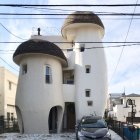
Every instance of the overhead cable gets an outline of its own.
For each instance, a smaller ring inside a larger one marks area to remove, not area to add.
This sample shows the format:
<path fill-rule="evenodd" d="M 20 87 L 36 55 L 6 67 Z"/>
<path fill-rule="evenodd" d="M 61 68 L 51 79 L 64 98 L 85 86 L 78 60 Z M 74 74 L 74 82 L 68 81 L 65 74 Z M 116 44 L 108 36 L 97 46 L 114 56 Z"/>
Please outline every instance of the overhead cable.
<path fill-rule="evenodd" d="M 16 18 L 3 17 L 1 18 L 0 16 L 0 19 L 7 20 L 11 19 L 15 20 L 13 19 L 26 20 L 26 19 L 30 20 L 43 19 L 56 20 L 58 19 L 59 20 L 63 19 L 62 20 L 66 19 L 66 18 L 54 17 L 43 17 L 45 18 L 36 17 L 32 18 L 34 17 L 29 18 L 29 17 L 22 18 L 14 17 Z M 116 18 L 112 17 L 114 18 L 102 18 L 102 20 L 129 20 L 132 18 Z M 140 18 L 133 18 L 133 20 L 140 20 Z M 68 19 L 74 19 L 72 18 L 67 18 Z"/>
<path fill-rule="evenodd" d="M 16 71 L 19 72 L 18 70 L 17 70 L 13 67 L 6 61 L 2 58 L 0 57 L 1 60 L 5 63 L 11 68 Z"/>
<path fill-rule="evenodd" d="M 128 44 L 118 45 L 114 45 L 102 47 L 98 46 L 100 47 L 97 46 L 91 47 L 87 47 L 84 49 L 96 49 L 109 48 L 116 48 L 126 46 L 133 46 L 140 45 L 140 43 L 137 43 L 133 44 Z M 0 52 L 3 53 L 3 52 L 7 54 L 10 52 L 10 53 L 16 50 L 4 50 L 0 49 Z M 72 49 L 74 48 L 68 48 L 64 49 L 60 49 L 63 50 L 67 50 Z M 52 50 L 54 50 L 53 47 Z M 25 48 L 24 50 L 26 50 Z M 79 48 L 78 47 L 78 49 L 79 49 Z"/>
<path fill-rule="evenodd" d="M 10 15 L 8 16 L 13 15 L 18 15 L 22 16 L 27 15 L 25 16 L 32 15 L 39 15 L 37 16 L 41 15 L 45 15 L 48 16 L 46 15 L 51 16 L 61 16 L 76 15 L 80 15 L 78 16 L 85 15 L 90 15 L 88 14 L 70 14 L 62 13 L 64 14 L 60 13 L 42 13 L 44 14 L 40 13 L 39 14 L 37 13 L 0 13 L 0 15 Z M 104 13 L 99 14 L 101 13 L 97 14 L 97 15 L 102 16 L 140 16 L 140 13 L 134 13 L 136 14 L 130 13 L 110 13 L 112 14 Z"/>
<path fill-rule="evenodd" d="M 17 38 L 24 40 L 27 40 L 25 39 L 24 39 L 14 34 L 9 30 L 1 23 L 0 24 L 0 25 L 8 32 Z"/>
<path fill-rule="evenodd" d="M 138 41 L 126 41 L 128 42 L 121 41 L 115 42 L 117 41 L 112 42 L 114 41 L 110 41 L 96 42 L 92 41 L 86 42 L 87 41 L 83 41 L 81 42 L 53 42 L 51 43 L 56 43 L 60 44 L 58 43 L 62 44 L 65 43 L 63 44 L 67 43 L 65 44 L 69 43 L 67 44 L 80 43 L 86 43 L 84 44 L 89 43 L 89 44 L 92 43 L 96 43 L 94 44 L 99 43 L 100 44 L 101 43 L 114 44 L 115 43 L 116 44 L 120 43 L 118 44 L 129 43 L 133 44 L 131 43 L 135 44 L 134 43 L 136 44 L 140 44 L 140 42 Z M 23 42 L 9 41 L 0 41 L 0 43 L 23 43 Z"/>
<path fill-rule="evenodd" d="M 48 5 L 44 4 L 40 4 L 42 5 L 36 4 L 0 4 L 0 6 L 3 6 L 10 7 L 8 6 L 13 7 L 19 7 L 26 6 L 31 7 L 29 6 L 33 7 L 31 6 L 38 7 L 94 7 L 92 6 L 97 7 L 129 7 L 136 6 L 140 6 L 140 4 L 135 4 L 131 3 L 133 4 L 69 4 L 63 5 L 65 4 L 57 5 L 50 5 L 46 4 Z"/>
<path fill-rule="evenodd" d="M 126 35 L 123 48 L 122 49 L 118 60 L 114 71 L 111 78 L 110 82 L 111 82 L 116 72 L 121 59 L 122 55 L 124 51 L 127 38 L 132 24 L 133 19 L 135 12 L 138 1 L 139 0 L 136 0 L 136 6 L 134 8 L 133 14 L 131 19 L 130 22 L 127 33 L 126 34 Z"/>

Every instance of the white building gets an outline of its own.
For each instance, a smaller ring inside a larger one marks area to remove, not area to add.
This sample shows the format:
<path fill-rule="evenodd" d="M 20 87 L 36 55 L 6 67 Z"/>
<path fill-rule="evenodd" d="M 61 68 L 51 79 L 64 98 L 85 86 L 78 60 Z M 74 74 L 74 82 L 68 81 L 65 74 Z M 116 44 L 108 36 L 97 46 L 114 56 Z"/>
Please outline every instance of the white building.
<path fill-rule="evenodd" d="M 14 74 L 8 70 L 3 67 L 0 67 L 0 116 L 4 116 L 5 118 L 12 119 L 18 117 L 16 116 L 15 105 L 15 98 L 17 86 L 17 82 L 18 78 L 17 75 Z"/>
<path fill-rule="evenodd" d="M 53 131 L 67 130 L 74 129 L 75 123 L 84 116 L 92 114 L 96 115 L 103 116 L 105 108 L 106 103 L 107 91 L 107 77 L 106 62 L 104 50 L 101 42 L 104 35 L 104 27 L 101 21 L 98 16 L 91 12 L 75 12 L 66 19 L 61 31 L 62 36 L 41 36 L 39 31 L 37 36 L 32 36 L 31 39 L 19 45 L 13 56 L 14 62 L 20 66 L 19 80 L 18 83 L 16 99 L 16 109 L 18 117 L 21 132 L 28 133 L 47 133 Z"/>
<path fill-rule="evenodd" d="M 129 117 L 131 117 L 132 109 L 132 105 L 129 105 L 129 102 L 127 101 L 132 100 L 134 104 L 135 104 L 133 108 L 133 112 L 135 113 L 135 117 L 140 117 L 140 95 L 138 94 L 133 94 L 135 93 L 127 95 L 122 94 L 122 96 L 117 98 L 117 101 L 114 100 L 114 104 L 115 103 L 111 111 L 109 112 L 111 117 L 115 118 L 117 120 L 122 122 L 126 122 L 126 118 Z M 127 108 L 125 107 L 128 106 Z"/>
<path fill-rule="evenodd" d="M 116 105 L 118 105 L 122 104 L 123 100 L 124 99 L 121 99 L 124 94 L 125 96 L 125 93 L 110 93 L 108 97 L 107 104 L 108 102 L 107 107 L 108 111 L 113 111 L 113 107 Z"/>

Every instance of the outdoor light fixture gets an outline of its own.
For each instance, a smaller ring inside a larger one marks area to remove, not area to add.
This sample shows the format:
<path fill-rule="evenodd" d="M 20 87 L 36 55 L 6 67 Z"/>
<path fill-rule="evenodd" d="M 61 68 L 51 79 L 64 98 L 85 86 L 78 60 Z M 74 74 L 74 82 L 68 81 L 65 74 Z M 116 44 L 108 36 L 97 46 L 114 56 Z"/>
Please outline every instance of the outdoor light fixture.
<path fill-rule="evenodd" d="M 133 122 L 134 114 L 136 111 L 136 109 L 134 112 L 134 107 L 136 107 L 135 102 L 135 100 L 129 99 L 127 99 L 126 104 L 127 105 L 123 108 L 129 108 L 129 104 L 130 105 L 132 106 L 131 115 L 131 122 L 133 126 Z"/>

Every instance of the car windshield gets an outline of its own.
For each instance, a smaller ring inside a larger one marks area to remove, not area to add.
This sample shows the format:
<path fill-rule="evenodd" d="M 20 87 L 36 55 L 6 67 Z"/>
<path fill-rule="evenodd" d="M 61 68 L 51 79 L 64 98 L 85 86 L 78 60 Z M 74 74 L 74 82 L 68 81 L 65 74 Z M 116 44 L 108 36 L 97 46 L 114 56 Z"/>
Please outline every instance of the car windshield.
<path fill-rule="evenodd" d="M 95 128 L 106 128 L 107 126 L 104 120 L 100 119 L 82 119 L 81 123 L 81 127 Z"/>

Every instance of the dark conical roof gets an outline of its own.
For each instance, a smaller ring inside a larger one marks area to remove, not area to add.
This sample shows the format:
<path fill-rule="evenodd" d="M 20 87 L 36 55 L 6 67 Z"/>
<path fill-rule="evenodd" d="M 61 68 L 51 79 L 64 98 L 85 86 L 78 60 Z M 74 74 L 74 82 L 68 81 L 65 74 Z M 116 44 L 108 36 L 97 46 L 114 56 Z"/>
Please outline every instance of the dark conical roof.
<path fill-rule="evenodd" d="M 64 54 L 60 48 L 58 46 L 51 42 L 43 40 L 37 39 L 31 39 L 27 41 L 26 41 L 19 45 L 14 54 L 13 55 L 13 60 L 15 61 L 14 59 L 18 56 L 22 55 L 23 54 L 32 54 L 30 53 L 37 54 L 46 54 L 54 56 L 59 58 L 63 60 L 67 63 L 67 60 Z"/>
<path fill-rule="evenodd" d="M 104 29 L 104 26 L 102 22 L 98 16 L 92 12 L 90 11 L 77 11 L 73 13 L 68 16 L 65 21 L 62 27 L 62 29 L 67 26 L 71 24 L 78 23 L 91 23 L 96 24 L 100 26 Z"/>

